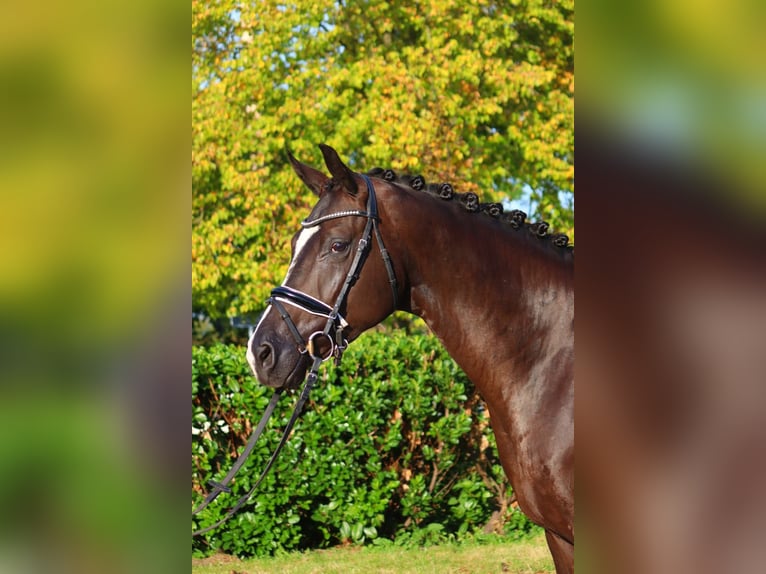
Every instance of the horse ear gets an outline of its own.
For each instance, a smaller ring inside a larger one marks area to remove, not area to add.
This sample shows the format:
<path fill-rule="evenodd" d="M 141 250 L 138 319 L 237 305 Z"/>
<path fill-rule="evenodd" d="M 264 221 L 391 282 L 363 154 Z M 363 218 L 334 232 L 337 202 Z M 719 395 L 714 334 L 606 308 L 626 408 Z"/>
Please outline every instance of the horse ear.
<path fill-rule="evenodd" d="M 338 182 L 346 191 L 352 195 L 356 195 L 358 191 L 357 184 L 354 177 L 354 173 L 344 164 L 335 150 L 325 144 L 319 144 L 321 150 L 327 167 L 334 180 Z"/>
<path fill-rule="evenodd" d="M 289 150 L 287 150 L 288 157 L 294 171 L 307 187 L 313 191 L 317 196 L 321 196 L 326 188 L 326 183 L 330 180 L 325 174 L 314 168 L 302 163 L 295 158 Z"/>

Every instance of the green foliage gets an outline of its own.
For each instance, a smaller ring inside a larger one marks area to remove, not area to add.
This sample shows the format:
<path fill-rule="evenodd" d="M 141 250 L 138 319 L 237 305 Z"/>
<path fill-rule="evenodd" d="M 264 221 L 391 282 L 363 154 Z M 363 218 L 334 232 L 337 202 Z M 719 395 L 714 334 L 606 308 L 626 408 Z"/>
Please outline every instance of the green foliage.
<path fill-rule="evenodd" d="M 219 550 L 238 555 L 267 555 L 290 549 L 319 548 L 345 543 L 400 544 L 427 544 L 480 531 L 495 510 L 507 508 L 511 494 L 498 462 L 487 413 L 469 381 L 432 336 L 369 333 L 349 347 L 339 371 L 330 365 L 312 394 L 310 403 L 270 474 L 247 505 L 226 524 L 194 541 L 196 553 Z M 193 347 L 192 409 L 193 507 L 202 499 L 201 485 L 211 478 L 220 480 L 230 468 L 271 396 L 270 390 L 259 385 L 249 372 L 242 348 L 220 345 L 209 348 Z M 270 426 L 233 485 L 234 495 L 223 495 L 192 522 L 195 529 L 215 522 L 257 478 L 288 419 L 291 401 L 283 398 L 274 417 L 279 422 Z M 525 536 L 533 526 L 519 513 L 509 509 L 504 517 L 514 525 L 513 536 Z"/>
<path fill-rule="evenodd" d="M 562 205 L 558 193 L 573 194 L 574 1 L 524 0 L 491 4 L 452 0 L 339 2 L 327 0 L 264 1 L 250 3 L 192 0 L 192 177 L 193 191 L 192 282 L 195 309 L 215 319 L 259 312 L 270 288 L 282 280 L 289 258 L 289 239 L 314 199 L 289 169 L 284 150 L 288 145 L 303 161 L 321 166 L 317 143 L 332 144 L 354 168 L 362 170 L 380 166 L 422 174 L 430 181 L 451 181 L 460 191 L 478 191 L 486 201 L 518 198 L 525 189 L 533 189 L 539 217 L 550 221 L 554 228 L 573 234 L 572 209 Z"/>

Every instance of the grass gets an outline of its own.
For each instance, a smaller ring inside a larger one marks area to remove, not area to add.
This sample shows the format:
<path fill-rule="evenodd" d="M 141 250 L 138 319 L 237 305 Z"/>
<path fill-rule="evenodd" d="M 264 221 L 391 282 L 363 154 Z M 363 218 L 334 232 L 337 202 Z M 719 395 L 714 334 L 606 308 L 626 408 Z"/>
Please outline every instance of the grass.
<path fill-rule="evenodd" d="M 235 557 L 219 554 L 203 559 L 192 559 L 192 574 L 420 574 L 537 574 L 554 572 L 553 564 L 543 534 L 527 540 L 510 542 L 494 540 L 475 541 L 418 548 L 392 546 L 378 547 L 338 547 L 333 549 L 291 553 L 275 557 L 240 560 Z"/>

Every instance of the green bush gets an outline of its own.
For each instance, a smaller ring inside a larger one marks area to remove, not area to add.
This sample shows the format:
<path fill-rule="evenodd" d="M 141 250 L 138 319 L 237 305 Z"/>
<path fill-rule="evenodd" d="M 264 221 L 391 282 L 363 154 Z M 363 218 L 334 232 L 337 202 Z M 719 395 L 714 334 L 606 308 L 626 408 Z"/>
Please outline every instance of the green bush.
<path fill-rule="evenodd" d="M 427 543 L 480 531 L 500 508 L 502 524 L 513 526 L 512 536 L 525 536 L 534 526 L 509 505 L 511 493 L 500 467 L 486 410 L 469 380 L 432 336 L 370 333 L 351 345 L 339 370 L 327 363 L 301 417 L 273 469 L 247 504 L 225 524 L 193 541 L 195 554 L 219 550 L 240 556 L 265 555 L 293 549 L 319 548 L 344 543 Z M 247 367 L 243 346 L 193 347 L 192 507 L 196 507 L 207 490 L 207 479 L 221 480 L 234 462 L 271 397 L 271 390 L 259 385 Z M 296 396 L 282 397 L 272 421 L 232 485 L 233 495 L 224 494 L 191 521 L 194 530 L 217 521 L 239 496 L 248 491 L 272 452 L 289 417 Z"/>

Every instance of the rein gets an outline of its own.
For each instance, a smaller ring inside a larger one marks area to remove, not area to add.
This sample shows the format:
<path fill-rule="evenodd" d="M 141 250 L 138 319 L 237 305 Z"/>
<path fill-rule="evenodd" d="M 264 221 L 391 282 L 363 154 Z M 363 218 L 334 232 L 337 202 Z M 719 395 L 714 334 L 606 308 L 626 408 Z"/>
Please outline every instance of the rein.
<path fill-rule="evenodd" d="M 223 524 L 243 506 L 261 483 L 276 460 L 302 410 L 311 390 L 316 382 L 321 364 L 333 356 L 338 367 L 349 342 L 342 334 L 348 323 L 340 313 L 350 290 L 358 279 L 369 252 L 371 236 L 373 232 L 389 277 L 395 309 L 398 305 L 398 286 L 392 262 L 386 249 L 380 232 L 376 197 L 373 185 L 368 176 L 362 174 L 368 191 L 367 210 L 341 211 L 301 222 L 303 228 L 313 227 L 332 219 L 351 216 L 365 217 L 367 221 L 356 251 L 355 256 L 335 304 L 331 306 L 299 290 L 286 286 L 280 286 L 273 289 L 267 302 L 278 311 L 296 342 L 300 353 L 307 354 L 313 361 L 303 389 L 277 446 L 257 480 L 248 492 L 216 523 L 193 532 L 193 537 L 207 532 Z M 202 503 L 191 514 L 196 515 L 205 508 L 222 492 L 232 493 L 228 486 L 249 456 L 273 412 L 283 390 L 278 388 L 273 394 L 261 419 L 251 435 L 245 448 L 222 482 L 207 481 L 213 488 Z M 324 329 L 313 333 L 305 341 L 282 303 L 301 309 L 309 313 L 327 318 Z M 330 349 L 325 356 L 317 349 L 315 341 L 322 336 L 330 342 Z M 334 328 L 334 339 L 330 334 Z"/>

